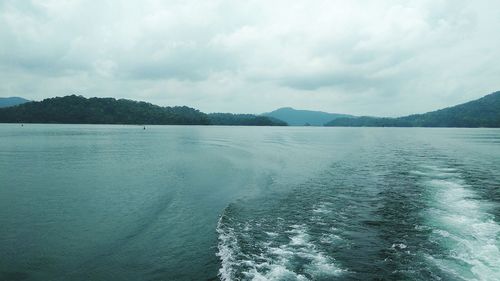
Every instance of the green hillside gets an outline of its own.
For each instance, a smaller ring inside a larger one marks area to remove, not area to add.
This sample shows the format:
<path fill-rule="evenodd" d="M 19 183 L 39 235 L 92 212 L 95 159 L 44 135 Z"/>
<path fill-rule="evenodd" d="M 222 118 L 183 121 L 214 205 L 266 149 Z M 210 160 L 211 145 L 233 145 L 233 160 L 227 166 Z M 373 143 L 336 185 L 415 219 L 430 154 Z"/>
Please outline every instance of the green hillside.
<path fill-rule="evenodd" d="M 435 111 L 422 114 L 418 114 L 395 118 L 360 117 L 354 118 L 341 118 L 330 121 L 324 126 L 347 126 L 386 127 L 500 127 L 500 90 L 476 100 L 455 106 L 442 109 Z"/>

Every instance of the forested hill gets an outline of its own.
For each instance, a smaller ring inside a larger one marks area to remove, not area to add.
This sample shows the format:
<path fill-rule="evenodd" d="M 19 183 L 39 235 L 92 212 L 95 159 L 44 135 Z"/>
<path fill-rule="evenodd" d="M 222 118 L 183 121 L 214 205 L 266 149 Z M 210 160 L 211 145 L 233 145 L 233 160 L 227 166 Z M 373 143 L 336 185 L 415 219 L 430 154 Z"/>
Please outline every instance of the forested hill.
<path fill-rule="evenodd" d="M 352 117 L 354 116 L 344 114 L 332 113 L 318 111 L 304 110 L 300 110 L 294 109 L 290 107 L 284 107 L 271 112 L 262 114 L 264 116 L 276 118 L 282 120 L 286 122 L 292 126 L 302 126 L 306 125 L 317 126 L 322 126 L 326 123 L 337 118 L 348 117 Z"/>
<path fill-rule="evenodd" d="M 0 123 L 50 123 L 73 124 L 141 124 L 164 125 L 209 125 L 213 124 L 217 125 L 218 119 L 215 120 L 208 115 L 195 109 L 184 106 L 167 107 L 163 107 L 144 102 L 133 101 L 124 99 L 104 98 L 87 98 L 80 96 L 73 95 L 69 96 L 51 98 L 38 102 L 30 102 L 15 106 L 4 108 L 0 108 Z M 227 122 L 227 125 L 261 125 L 262 122 L 258 124 L 248 124 L 248 118 L 239 118 L 236 116 Z M 269 119 L 263 125 L 283 125 Z"/>
<path fill-rule="evenodd" d="M 324 126 L 355 126 L 378 127 L 500 127 L 500 91 L 498 91 L 483 97 L 479 99 L 462 104 L 423 114 L 412 115 L 396 118 L 356 117 L 358 118 L 341 118 L 333 120 Z"/>
<path fill-rule="evenodd" d="M 275 118 L 263 116 L 258 116 L 251 114 L 242 114 L 220 113 L 212 113 L 208 115 L 211 121 L 211 124 L 216 125 L 232 125 L 255 126 L 287 126 L 287 123 L 281 120 Z"/>

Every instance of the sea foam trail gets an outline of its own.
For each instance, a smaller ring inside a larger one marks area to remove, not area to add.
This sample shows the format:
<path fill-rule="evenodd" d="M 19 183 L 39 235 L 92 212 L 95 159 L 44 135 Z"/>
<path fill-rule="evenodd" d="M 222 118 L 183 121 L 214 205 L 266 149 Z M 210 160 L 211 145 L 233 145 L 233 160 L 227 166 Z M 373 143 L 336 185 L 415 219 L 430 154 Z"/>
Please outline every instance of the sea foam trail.
<path fill-rule="evenodd" d="M 236 253 L 240 251 L 237 243 L 237 239 L 233 228 L 227 226 L 226 228 L 223 224 L 224 215 L 223 217 L 222 215 L 218 222 L 217 228 L 218 238 L 219 239 L 217 256 L 219 256 L 221 263 L 221 267 L 219 270 L 219 276 L 221 280 L 226 281 L 233 280 L 234 276 L 234 267 L 237 262 L 236 257 Z"/>
<path fill-rule="evenodd" d="M 500 228 L 490 211 L 494 207 L 493 203 L 481 200 L 471 185 L 467 185 L 458 171 L 448 168 L 431 167 L 427 166 L 424 173 L 423 184 L 429 193 L 430 197 L 429 208 L 424 215 L 427 225 L 432 231 L 430 239 L 435 243 L 439 245 L 445 255 L 428 255 L 427 258 L 447 274 L 451 275 L 456 280 L 500 280 Z"/>
<path fill-rule="evenodd" d="M 219 241 L 217 254 L 222 262 L 219 271 L 219 278 L 224 281 L 235 280 L 291 280 L 303 281 L 310 280 L 331 280 L 341 274 L 344 270 L 340 269 L 328 255 L 322 252 L 308 231 L 308 227 L 304 224 L 296 225 L 285 224 L 285 230 L 266 231 L 261 229 L 265 223 L 264 221 L 240 222 L 235 222 L 225 211 L 219 221 L 217 228 Z M 251 250 L 239 245 L 247 245 L 252 244 Z M 262 237 L 257 241 L 252 239 L 253 235 Z M 264 228 L 269 228 L 269 224 Z M 256 252 L 256 248 L 261 249 Z"/>
<path fill-rule="evenodd" d="M 305 225 L 292 225 L 286 233 L 289 235 L 289 243 L 267 247 L 267 251 L 264 256 L 264 261 L 259 266 L 269 267 L 266 273 L 257 272 L 256 268 L 248 273 L 248 276 L 253 277 L 254 280 L 309 280 L 307 276 L 291 271 L 289 264 L 294 262 L 294 260 L 301 260 L 305 263 L 304 267 L 304 271 L 309 276 L 323 278 L 330 276 L 335 276 L 342 272 L 333 262 L 330 258 L 320 251 L 317 246 L 313 243 Z"/>

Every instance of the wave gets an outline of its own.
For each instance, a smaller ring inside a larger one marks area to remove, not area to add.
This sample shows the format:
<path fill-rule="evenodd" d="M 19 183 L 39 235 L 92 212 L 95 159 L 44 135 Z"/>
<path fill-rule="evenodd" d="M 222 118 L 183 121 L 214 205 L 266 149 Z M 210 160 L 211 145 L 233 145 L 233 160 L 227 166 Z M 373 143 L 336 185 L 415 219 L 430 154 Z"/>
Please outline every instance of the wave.
<path fill-rule="evenodd" d="M 227 206 L 219 220 L 217 227 L 218 239 L 218 255 L 221 261 L 219 276 L 221 280 L 369 280 L 378 278 L 388 280 L 497 280 L 500 275 L 500 226 L 493 215 L 496 207 L 494 202 L 480 198 L 481 190 L 467 183 L 461 165 L 451 166 L 450 159 L 442 158 L 448 165 L 439 166 L 407 165 L 393 173 L 384 173 L 384 169 L 393 166 L 357 168 L 356 173 L 343 173 L 343 167 L 333 167 L 335 173 L 327 173 L 274 198 L 264 197 L 253 200 L 238 201 Z M 425 159 L 423 164 L 429 164 L 429 159 Z"/>
<path fill-rule="evenodd" d="M 230 205 L 220 218 L 217 226 L 218 240 L 218 253 L 221 263 L 219 274 L 220 279 L 225 281 L 236 280 L 295 280 L 299 281 L 312 280 L 329 280 L 345 271 L 335 264 L 333 258 L 322 252 L 317 240 L 312 237 L 306 224 L 294 224 L 281 218 L 277 218 L 278 223 L 271 223 L 265 219 L 250 221 L 238 221 L 234 219 L 235 213 Z M 329 243 L 341 238 L 332 234 L 324 234 L 321 238 L 319 243 L 326 243 L 325 239 L 330 238 Z M 312 214 L 317 213 L 318 208 L 312 208 Z M 326 212 L 325 205 L 321 205 L 322 211 Z"/>
<path fill-rule="evenodd" d="M 225 219 L 224 215 L 219 218 L 216 230 L 217 231 L 219 243 L 218 244 L 218 251 L 216 255 L 220 258 L 221 262 L 221 267 L 219 270 L 219 277 L 224 281 L 228 281 L 233 279 L 234 273 L 234 265 L 237 263 L 236 254 L 240 251 L 238 245 L 236 236 L 233 228 L 224 225 L 223 220 Z"/>
<path fill-rule="evenodd" d="M 428 229 L 432 230 L 429 239 L 441 248 L 442 254 L 426 255 L 428 260 L 456 280 L 498 280 L 500 273 L 500 227 L 491 213 L 494 204 L 481 199 L 471 186 L 464 181 L 460 172 L 452 168 L 444 168 L 432 166 L 424 167 L 422 184 L 426 189 L 429 195 L 429 208 L 425 211 L 424 216 Z"/>

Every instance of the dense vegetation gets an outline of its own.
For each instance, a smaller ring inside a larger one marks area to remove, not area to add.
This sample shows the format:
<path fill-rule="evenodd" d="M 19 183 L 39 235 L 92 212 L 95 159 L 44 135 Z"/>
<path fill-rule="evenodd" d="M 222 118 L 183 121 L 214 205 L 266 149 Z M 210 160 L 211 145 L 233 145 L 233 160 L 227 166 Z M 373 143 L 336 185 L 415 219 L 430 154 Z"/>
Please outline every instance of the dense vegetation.
<path fill-rule="evenodd" d="M 172 124 L 181 125 L 200 125 L 223 124 L 219 122 L 220 118 L 214 118 L 195 109 L 184 106 L 168 107 L 162 107 L 148 103 L 123 99 L 105 98 L 86 98 L 81 96 L 71 95 L 72 96 L 59 97 L 46 99 L 40 102 L 30 102 L 15 106 L 4 108 L 0 108 L 0 123 L 48 123 L 83 124 L 146 124 L 167 125 Z M 278 123 L 266 118 L 262 121 L 260 116 L 246 115 L 239 117 L 233 114 L 234 118 L 226 118 L 223 125 L 276 125 Z M 252 121 L 252 116 L 256 119 Z"/>
<path fill-rule="evenodd" d="M 423 114 L 418 114 L 395 118 L 358 117 L 356 118 L 341 118 L 333 120 L 324 126 L 355 126 L 378 127 L 500 127 L 500 91 L 488 95 L 482 98 L 459 105 Z"/>
<path fill-rule="evenodd" d="M 286 122 L 292 126 L 322 126 L 326 123 L 337 118 L 348 117 L 352 117 L 351 115 L 332 113 L 323 112 L 319 111 L 301 110 L 294 109 L 289 107 L 285 107 L 273 111 L 268 113 L 263 113 L 264 116 L 276 118 L 282 120 Z"/>
<path fill-rule="evenodd" d="M 258 126 L 287 126 L 287 123 L 277 119 L 269 117 L 252 115 L 253 114 L 242 114 L 220 113 L 212 113 L 208 115 L 211 121 L 211 124 L 216 125 L 235 125 Z"/>

